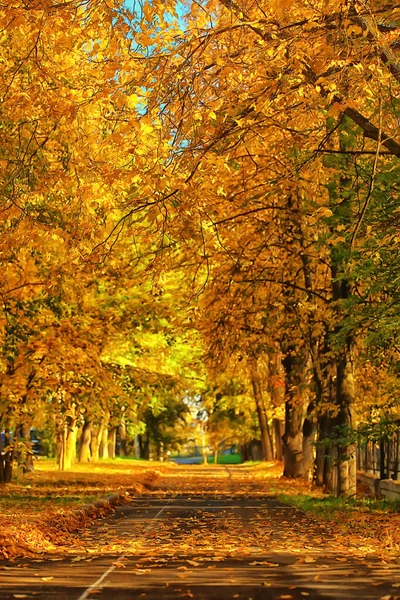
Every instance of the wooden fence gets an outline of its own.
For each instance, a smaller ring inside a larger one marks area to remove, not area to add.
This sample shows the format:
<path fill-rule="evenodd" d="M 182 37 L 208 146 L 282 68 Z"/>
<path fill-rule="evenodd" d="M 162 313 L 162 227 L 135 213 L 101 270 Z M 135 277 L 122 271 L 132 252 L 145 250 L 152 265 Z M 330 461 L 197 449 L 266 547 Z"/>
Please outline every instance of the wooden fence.
<path fill-rule="evenodd" d="M 358 444 L 357 455 L 358 470 L 367 473 L 371 473 L 383 480 L 391 479 L 396 480 L 400 480 L 400 421 L 395 423 L 399 428 L 390 435 L 381 436 L 378 440 L 367 440 L 364 444 Z"/>

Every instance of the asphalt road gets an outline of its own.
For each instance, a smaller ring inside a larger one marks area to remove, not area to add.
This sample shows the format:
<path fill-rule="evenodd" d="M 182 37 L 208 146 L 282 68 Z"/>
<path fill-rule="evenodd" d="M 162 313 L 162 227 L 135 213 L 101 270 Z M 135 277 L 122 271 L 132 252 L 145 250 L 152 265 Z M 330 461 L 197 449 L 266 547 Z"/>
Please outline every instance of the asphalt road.
<path fill-rule="evenodd" d="M 147 600 L 193 598 L 197 600 L 222 600 L 235 598 L 248 600 L 350 598 L 391 600 L 400 596 L 400 565 L 370 558 L 366 560 L 345 554 L 333 542 L 323 524 L 319 527 L 300 511 L 283 505 L 265 493 L 258 483 L 253 483 L 244 469 L 210 467 L 180 467 L 178 476 L 174 473 L 162 477 L 156 489 L 119 508 L 112 516 L 97 522 L 83 536 L 85 545 L 68 549 L 68 554 L 6 564 L 0 568 L 0 599 L 28 598 L 61 600 L 112 599 L 120 600 L 142 598 Z"/>

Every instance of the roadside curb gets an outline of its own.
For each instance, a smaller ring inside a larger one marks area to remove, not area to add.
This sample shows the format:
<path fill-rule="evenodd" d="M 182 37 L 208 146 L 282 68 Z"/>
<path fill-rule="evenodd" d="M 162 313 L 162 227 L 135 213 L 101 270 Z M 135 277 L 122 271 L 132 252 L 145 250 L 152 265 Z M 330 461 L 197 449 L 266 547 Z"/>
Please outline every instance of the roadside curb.
<path fill-rule="evenodd" d="M 152 470 L 145 474 L 144 480 L 123 491 L 108 496 L 70 511 L 70 515 L 76 518 L 78 527 L 83 518 L 95 519 L 103 517 L 107 515 L 117 506 L 127 503 L 131 497 L 142 493 L 147 489 L 149 490 L 153 488 L 154 484 L 163 473 L 160 471 Z"/>

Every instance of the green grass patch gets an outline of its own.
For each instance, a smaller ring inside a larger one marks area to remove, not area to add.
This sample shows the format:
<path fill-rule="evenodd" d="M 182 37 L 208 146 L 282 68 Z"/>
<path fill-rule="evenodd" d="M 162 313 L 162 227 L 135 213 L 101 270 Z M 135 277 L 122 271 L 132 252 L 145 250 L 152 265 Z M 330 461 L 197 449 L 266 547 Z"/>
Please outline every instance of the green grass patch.
<path fill-rule="evenodd" d="M 225 454 L 218 456 L 218 464 L 226 465 L 227 464 L 241 464 L 241 455 L 239 454 Z M 209 464 L 214 464 L 214 457 L 212 456 L 208 456 L 207 460 Z"/>
<path fill-rule="evenodd" d="M 377 500 L 368 498 L 358 499 L 346 499 L 329 496 L 318 498 L 307 495 L 298 494 L 300 495 L 279 494 L 278 497 L 280 501 L 300 509 L 306 512 L 311 512 L 319 517 L 328 519 L 336 512 L 355 512 L 359 511 L 400 512 L 400 502 L 387 499 Z"/>

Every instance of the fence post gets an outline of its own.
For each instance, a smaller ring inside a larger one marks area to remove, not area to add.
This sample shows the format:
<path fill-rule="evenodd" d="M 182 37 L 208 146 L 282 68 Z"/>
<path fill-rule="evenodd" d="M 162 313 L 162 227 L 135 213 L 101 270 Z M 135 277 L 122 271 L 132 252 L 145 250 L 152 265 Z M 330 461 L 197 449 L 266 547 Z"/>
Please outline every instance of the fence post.
<path fill-rule="evenodd" d="M 394 457 L 393 474 L 393 478 L 394 480 L 398 480 L 399 468 L 399 462 L 400 440 L 400 431 L 397 431 L 395 439 L 396 441 L 394 445 Z"/>
<path fill-rule="evenodd" d="M 365 463 L 363 471 L 368 472 L 368 439 L 365 444 L 365 448 L 364 459 Z"/>
<path fill-rule="evenodd" d="M 385 474 L 385 442 L 384 437 L 381 437 L 379 441 L 379 452 L 380 472 L 380 479 L 386 479 Z"/>

